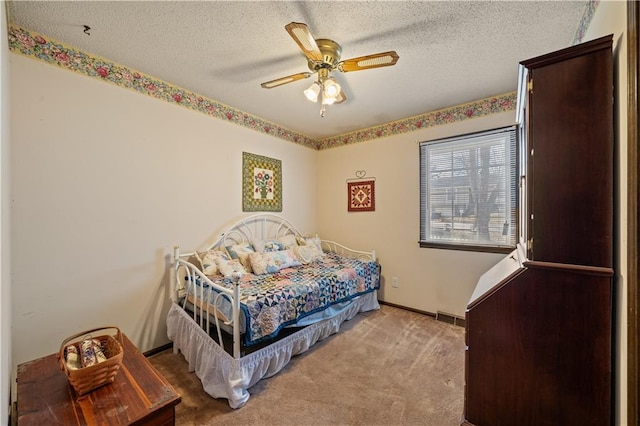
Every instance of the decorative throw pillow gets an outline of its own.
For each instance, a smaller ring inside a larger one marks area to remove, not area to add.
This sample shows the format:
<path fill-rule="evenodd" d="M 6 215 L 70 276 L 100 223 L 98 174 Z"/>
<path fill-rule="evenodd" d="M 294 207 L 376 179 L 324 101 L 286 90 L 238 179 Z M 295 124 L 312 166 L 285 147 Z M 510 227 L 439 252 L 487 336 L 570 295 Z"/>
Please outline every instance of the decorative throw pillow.
<path fill-rule="evenodd" d="M 289 249 L 290 248 L 297 247 L 298 243 L 295 235 L 293 234 L 288 234 L 278 237 L 278 241 L 279 241 L 283 244 L 285 248 Z"/>
<path fill-rule="evenodd" d="M 253 273 L 259 275 L 270 273 L 274 273 L 284 268 L 296 266 L 300 266 L 301 264 L 298 258 L 293 253 L 291 250 L 280 250 L 282 251 L 266 252 L 262 252 L 250 253 L 249 258 L 253 269 Z"/>
<path fill-rule="evenodd" d="M 216 258 L 215 262 L 220 272 L 225 278 L 240 277 L 247 272 L 238 259 L 228 259 Z"/>
<path fill-rule="evenodd" d="M 207 251 L 198 253 L 199 252 L 195 252 L 196 259 L 199 261 L 201 271 L 206 275 L 215 275 L 219 273 L 218 268 L 215 262 L 215 258 L 229 259 L 228 255 L 224 252 L 217 249 Z"/>
<path fill-rule="evenodd" d="M 319 251 L 323 252 L 321 245 L 321 241 L 319 237 L 315 236 L 316 237 L 298 237 L 297 240 L 299 245 L 302 246 L 312 245 L 316 246 Z"/>
<path fill-rule="evenodd" d="M 245 243 L 233 244 L 235 245 L 226 246 L 226 249 L 229 255 L 232 259 L 237 259 L 238 257 L 238 253 L 243 252 L 254 252 L 256 251 L 254 247 L 251 243 L 247 242 L 243 242 Z"/>
<path fill-rule="evenodd" d="M 237 259 L 241 263 L 244 268 L 246 272 L 252 272 L 251 266 L 250 262 L 248 258 L 249 253 L 255 252 L 254 246 L 249 243 L 242 243 L 240 244 L 232 245 L 226 247 L 227 251 L 232 259 Z"/>
<path fill-rule="evenodd" d="M 294 253 L 303 264 L 307 264 L 315 261 L 323 257 L 324 253 L 314 245 L 306 245 L 302 246 L 297 246 L 292 249 Z"/>
<path fill-rule="evenodd" d="M 256 252 L 271 252 L 284 250 L 286 248 L 284 244 L 277 239 L 266 239 L 264 240 L 254 240 L 253 242 Z"/>

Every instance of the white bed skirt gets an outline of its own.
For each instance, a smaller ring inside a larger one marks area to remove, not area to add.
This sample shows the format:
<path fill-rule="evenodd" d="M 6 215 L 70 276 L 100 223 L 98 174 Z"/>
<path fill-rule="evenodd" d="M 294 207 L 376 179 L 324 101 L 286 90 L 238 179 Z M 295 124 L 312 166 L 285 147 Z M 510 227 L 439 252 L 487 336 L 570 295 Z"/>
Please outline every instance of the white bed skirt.
<path fill-rule="evenodd" d="M 317 342 L 339 331 L 341 323 L 352 318 L 360 312 L 378 309 L 377 292 L 373 291 L 333 308 L 333 315 L 309 326 L 281 340 L 239 359 L 235 359 L 210 338 L 193 320 L 191 316 L 175 303 L 171 307 L 167 317 L 168 336 L 173 342 L 173 353 L 181 352 L 189 364 L 189 371 L 194 371 L 202 383 L 205 391 L 214 398 L 226 398 L 231 408 L 239 408 L 246 404 L 250 396 L 248 389 L 263 378 L 271 377 L 287 365 L 293 356 L 304 352 Z"/>

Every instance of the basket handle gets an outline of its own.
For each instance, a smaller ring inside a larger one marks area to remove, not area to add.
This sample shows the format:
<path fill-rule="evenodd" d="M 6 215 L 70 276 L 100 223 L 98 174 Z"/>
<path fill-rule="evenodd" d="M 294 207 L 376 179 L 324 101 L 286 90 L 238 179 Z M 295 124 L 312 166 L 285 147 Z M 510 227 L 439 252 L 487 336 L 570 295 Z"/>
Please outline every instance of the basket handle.
<path fill-rule="evenodd" d="M 108 329 L 114 329 L 118 332 L 116 334 L 116 338 L 122 347 L 123 343 L 121 330 L 116 326 L 102 326 L 104 327 L 99 327 L 81 332 L 69 337 L 62 342 L 60 348 L 58 356 L 59 361 L 61 365 L 61 368 L 65 369 L 62 364 L 64 361 L 64 350 L 68 344 L 70 342 L 82 336 L 93 333 L 96 331 Z"/>

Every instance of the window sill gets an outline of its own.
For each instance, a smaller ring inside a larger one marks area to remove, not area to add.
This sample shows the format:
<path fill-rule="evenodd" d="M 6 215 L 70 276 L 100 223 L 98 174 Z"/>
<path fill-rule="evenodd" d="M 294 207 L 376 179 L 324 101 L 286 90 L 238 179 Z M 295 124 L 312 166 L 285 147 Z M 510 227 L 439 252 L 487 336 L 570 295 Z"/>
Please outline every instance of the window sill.
<path fill-rule="evenodd" d="M 500 253 L 507 254 L 513 251 L 517 247 L 503 247 L 487 246 L 462 244 L 444 243 L 423 242 L 419 242 L 419 246 L 422 248 L 430 248 L 452 250 L 475 252 Z"/>

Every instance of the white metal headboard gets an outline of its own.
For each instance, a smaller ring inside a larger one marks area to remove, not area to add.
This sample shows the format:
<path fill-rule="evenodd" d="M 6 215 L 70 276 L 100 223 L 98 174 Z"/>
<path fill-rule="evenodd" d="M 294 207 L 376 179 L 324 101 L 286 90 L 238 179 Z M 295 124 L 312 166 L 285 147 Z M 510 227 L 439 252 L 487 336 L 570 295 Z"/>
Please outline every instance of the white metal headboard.
<path fill-rule="evenodd" d="M 221 236 L 221 237 L 207 248 L 210 249 L 220 246 L 227 246 L 241 243 L 280 237 L 289 234 L 297 236 L 302 235 L 289 221 L 275 214 L 259 213 L 241 219 L 228 228 Z"/>

